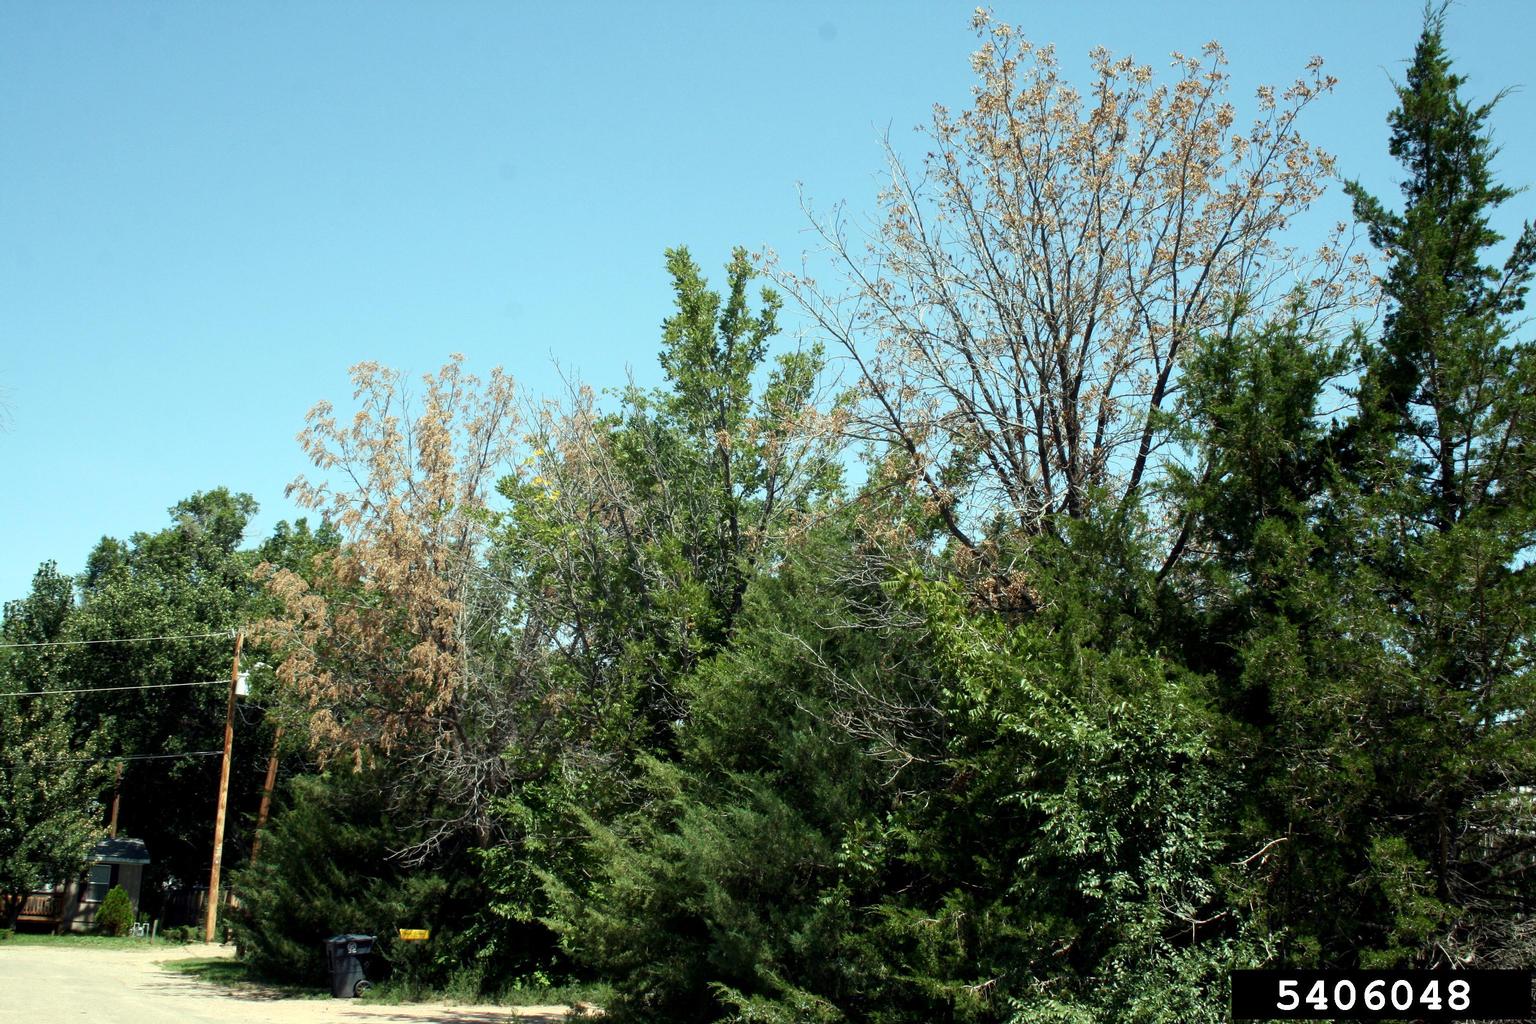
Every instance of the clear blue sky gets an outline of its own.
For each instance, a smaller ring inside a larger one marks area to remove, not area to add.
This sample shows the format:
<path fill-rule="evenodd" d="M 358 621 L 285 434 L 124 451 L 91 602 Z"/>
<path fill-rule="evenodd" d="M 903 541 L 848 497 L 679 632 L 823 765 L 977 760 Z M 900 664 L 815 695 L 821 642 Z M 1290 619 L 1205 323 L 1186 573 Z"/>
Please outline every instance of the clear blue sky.
<path fill-rule="evenodd" d="M 419 2 L 107 3 L 0 0 L 0 377 L 10 422 L 0 437 L 0 599 L 21 596 L 42 559 L 76 572 L 98 537 L 162 527 L 167 507 L 194 491 L 227 484 L 260 500 L 259 534 L 295 512 L 281 492 L 306 465 L 292 437 L 315 400 L 347 398 L 346 367 L 367 358 L 421 373 L 461 350 L 478 371 L 500 363 L 533 390 L 553 390 L 552 357 L 600 387 L 621 382 L 625 366 L 653 382 L 659 322 L 669 309 L 661 250 L 685 242 L 713 270 L 737 243 L 795 254 L 807 245 L 796 182 L 821 204 L 845 198 L 853 211 L 871 209 L 886 126 L 901 143 L 937 100 L 962 105 L 970 85 L 968 3 L 605 3 Z M 1418 0 L 1158 3 L 1013 0 L 995 8 L 1037 42 L 1056 42 L 1067 72 L 1080 77 L 1094 43 L 1161 65 L 1169 51 L 1220 39 L 1240 85 L 1291 81 L 1310 54 L 1322 54 L 1341 85 L 1308 116 L 1306 134 L 1339 156 L 1341 169 L 1386 193 L 1396 180 L 1384 150 L 1390 81 L 1412 48 L 1422 8 Z M 1527 0 L 1464 0 L 1452 9 L 1448 41 L 1476 97 L 1530 81 L 1536 6 Z M 1506 181 L 1536 182 L 1536 95 L 1513 93 L 1496 116 Z"/>

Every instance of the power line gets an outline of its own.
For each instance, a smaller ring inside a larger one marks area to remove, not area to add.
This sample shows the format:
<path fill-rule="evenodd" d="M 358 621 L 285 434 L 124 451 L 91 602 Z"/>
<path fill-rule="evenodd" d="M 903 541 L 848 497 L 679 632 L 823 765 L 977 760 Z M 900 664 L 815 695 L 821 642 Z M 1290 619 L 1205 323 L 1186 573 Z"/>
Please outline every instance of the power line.
<path fill-rule="evenodd" d="M 203 681 L 101 687 L 10 692 L 0 691 L 0 698 L 8 697 L 33 696 L 55 694 L 72 694 L 122 691 L 229 684 L 227 678 Z"/>
<path fill-rule="evenodd" d="M 121 755 L 113 757 L 87 758 L 66 758 L 44 759 L 39 763 L 88 762 L 113 763 L 117 761 L 172 759 L 191 757 L 218 756 L 222 755 L 222 750 L 215 749 L 164 754 Z"/>
<path fill-rule="evenodd" d="M 45 758 L 30 762 L 26 765 L 0 765 L 0 769 L 9 768 L 13 770 L 38 764 L 77 763 L 95 763 L 110 764 L 122 761 L 134 761 L 216 756 L 222 755 L 222 750 L 201 750 L 168 754 L 121 755 L 113 757 Z"/>
<path fill-rule="evenodd" d="M 231 637 L 235 634 L 231 629 L 222 631 L 192 634 L 82 640 L 17 643 L 0 643 L 0 649 L 13 648 L 28 648 L 66 646 L 113 643 L 125 643 L 162 640 L 197 639 L 217 637 Z"/>

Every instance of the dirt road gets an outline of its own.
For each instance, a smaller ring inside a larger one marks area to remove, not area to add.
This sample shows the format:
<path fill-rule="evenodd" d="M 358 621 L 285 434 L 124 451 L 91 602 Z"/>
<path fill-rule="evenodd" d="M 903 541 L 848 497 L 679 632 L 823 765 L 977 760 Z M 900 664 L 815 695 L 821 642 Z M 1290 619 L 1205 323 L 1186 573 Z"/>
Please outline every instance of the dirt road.
<path fill-rule="evenodd" d="M 552 1024 L 566 1020 L 563 1007 L 442 1006 L 429 1004 L 402 1006 L 360 1004 L 353 1000 L 276 998 L 269 991 L 224 989 L 160 968 L 159 961 L 229 954 L 227 949 L 197 945 L 136 950 L 0 945 L 0 1022 L 23 1024 L 86 1022 L 93 1024 L 352 1024 L 408 1024 L 415 1021 L 448 1024 Z"/>

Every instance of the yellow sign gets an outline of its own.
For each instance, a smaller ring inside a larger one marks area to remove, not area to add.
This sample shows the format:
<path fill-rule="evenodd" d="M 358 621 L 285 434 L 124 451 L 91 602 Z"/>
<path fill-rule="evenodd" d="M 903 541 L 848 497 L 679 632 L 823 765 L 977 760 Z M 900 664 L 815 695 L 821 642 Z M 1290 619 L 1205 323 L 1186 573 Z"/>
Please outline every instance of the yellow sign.
<path fill-rule="evenodd" d="M 430 937 L 428 929 L 398 929 L 399 938 L 406 941 L 421 940 L 426 940 Z"/>

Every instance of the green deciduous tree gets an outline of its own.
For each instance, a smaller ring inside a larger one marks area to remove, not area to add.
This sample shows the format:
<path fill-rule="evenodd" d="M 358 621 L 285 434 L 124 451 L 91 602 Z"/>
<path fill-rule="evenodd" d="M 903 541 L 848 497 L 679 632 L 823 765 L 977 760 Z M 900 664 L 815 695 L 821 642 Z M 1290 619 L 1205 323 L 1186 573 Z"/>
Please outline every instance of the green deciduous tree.
<path fill-rule="evenodd" d="M 84 869 L 92 845 L 104 833 L 99 796 L 111 770 L 97 761 L 106 745 L 100 731 L 92 731 L 77 741 L 68 695 L 49 692 L 24 697 L 20 694 L 58 689 L 50 668 L 59 660 L 57 647 L 12 647 L 0 650 L 0 906 L 6 927 L 13 927 L 26 895 L 43 884 L 75 880 Z M 73 604 L 72 582 L 48 562 L 36 573 L 29 597 L 7 603 L 0 635 L 6 644 L 42 644 L 62 637 Z"/>
<path fill-rule="evenodd" d="M 87 642 L 61 649 L 55 673 L 73 689 L 95 690 L 70 699 L 78 739 L 110 721 L 106 753 L 146 759 L 125 761 L 121 784 L 120 830 L 145 841 L 152 858 L 144 894 L 152 906 L 164 879 L 191 885 L 207 873 L 220 758 L 206 753 L 222 749 L 226 690 L 218 682 L 229 678 L 235 631 L 243 625 L 259 592 L 250 576 L 253 558 L 240 547 L 257 506 L 251 496 L 218 488 L 192 495 L 168 509 L 170 524 L 160 530 L 136 532 L 125 542 L 104 537 L 89 556 L 64 639 Z M 253 804 L 267 748 L 258 718 L 237 715 L 232 807 Z M 231 817 L 230 840 L 240 840 L 242 817 Z M 135 637 L 191 637 L 122 642 Z"/>
<path fill-rule="evenodd" d="M 632 387 L 621 393 L 619 409 L 604 412 L 590 390 L 579 389 L 568 407 L 545 414 L 533 426 L 533 474 L 503 481 L 503 492 L 512 502 L 501 544 L 525 574 L 526 606 L 548 616 L 571 697 L 591 710 L 602 705 L 613 712 L 606 725 L 634 731 L 641 745 L 668 744 L 672 722 L 687 713 L 671 691 L 671 681 L 728 642 L 746 583 L 838 488 L 837 439 L 818 404 L 822 355 L 817 348 L 767 355 L 777 328 L 778 295 L 765 288 L 753 313 L 747 295 L 755 274 L 744 250 L 734 251 L 723 293 L 712 290 L 686 248 L 666 253 L 675 295 L 674 313 L 664 321 L 661 360 L 671 387 L 650 392 Z"/>
<path fill-rule="evenodd" d="M 12 927 L 26 895 L 43 884 L 75 880 L 84 869 L 92 846 L 105 832 L 99 795 L 111 772 L 94 761 L 104 745 L 95 738 L 80 746 L 73 742 L 70 721 L 53 696 L 23 698 L 0 694 L 0 894 L 7 927 Z"/>

